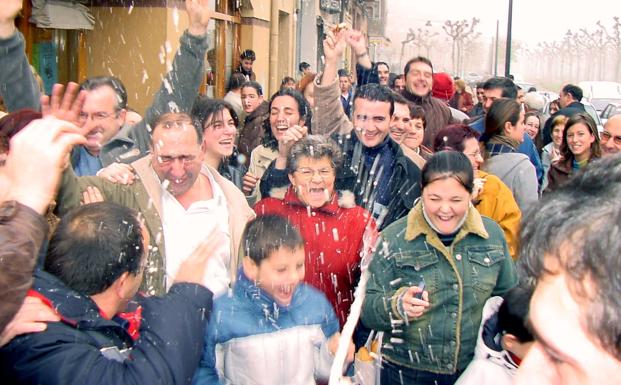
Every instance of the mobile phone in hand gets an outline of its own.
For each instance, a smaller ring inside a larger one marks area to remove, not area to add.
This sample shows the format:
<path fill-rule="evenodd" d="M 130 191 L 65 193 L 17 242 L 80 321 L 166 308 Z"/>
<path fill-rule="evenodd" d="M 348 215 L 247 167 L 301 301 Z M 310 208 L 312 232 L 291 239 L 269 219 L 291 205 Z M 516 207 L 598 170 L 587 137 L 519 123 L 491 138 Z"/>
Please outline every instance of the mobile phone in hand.
<path fill-rule="evenodd" d="M 425 282 L 423 278 L 421 276 L 421 280 L 419 284 L 417 285 L 421 290 L 420 292 L 414 295 L 414 298 L 418 299 L 422 299 L 423 292 L 425 288 Z"/>

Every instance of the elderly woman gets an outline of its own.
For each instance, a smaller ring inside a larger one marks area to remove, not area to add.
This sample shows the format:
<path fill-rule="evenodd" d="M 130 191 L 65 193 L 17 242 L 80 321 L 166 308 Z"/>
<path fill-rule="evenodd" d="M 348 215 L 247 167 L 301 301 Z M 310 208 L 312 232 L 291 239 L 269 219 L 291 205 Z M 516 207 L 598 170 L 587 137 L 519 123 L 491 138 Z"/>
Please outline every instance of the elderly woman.
<path fill-rule="evenodd" d="M 479 146 L 479 133 L 467 125 L 461 124 L 456 124 L 445 127 L 438 132 L 434 142 L 434 151 L 452 150 L 461 152 L 465 154 L 473 167 L 475 184 L 472 201 L 479 213 L 492 219 L 503 229 L 510 253 L 514 260 L 517 259 L 518 239 L 521 212 L 509 188 L 496 176 L 479 170 L 484 161 Z"/>
<path fill-rule="evenodd" d="M 592 117 L 587 113 L 577 113 L 570 117 L 565 124 L 560 151 L 561 158 L 552 164 L 548 173 L 548 184 L 545 193 L 553 191 L 560 185 L 569 179 L 573 173 L 585 167 L 594 159 L 600 158 L 601 154 L 599 136 L 596 124 Z"/>
<path fill-rule="evenodd" d="M 287 168 L 292 185 L 283 192 L 285 196 L 265 198 L 253 207 L 258 216 L 272 214 L 284 216 L 300 231 L 305 241 L 306 265 L 305 282 L 312 284 L 326 295 L 343 325 L 348 315 L 358 277 L 357 273 L 362 251 L 371 246 L 369 243 L 375 239 L 375 223 L 368 212 L 354 203 L 354 195 L 350 192 L 336 191 L 335 186 L 336 173 L 341 164 L 341 153 L 336 144 L 329 139 L 321 136 L 311 135 L 299 141 L 291 148 L 287 161 Z"/>
<path fill-rule="evenodd" d="M 474 188 L 474 178 L 472 164 L 463 153 L 455 151 L 442 151 L 434 155 L 426 164 L 422 171 L 422 197 L 407 216 L 389 225 L 381 234 L 381 244 L 369 267 L 370 277 L 362 310 L 362 321 L 366 327 L 383 331 L 381 384 L 399 384 L 436 385 L 453 384 L 472 359 L 485 301 L 493 295 L 501 295 L 517 284 L 517 275 L 501 229 L 493 220 L 481 216 L 471 203 L 470 198 Z"/>
<path fill-rule="evenodd" d="M 500 178 L 511 191 L 522 212 L 539 199 L 538 182 L 535 168 L 527 156 L 516 151 L 523 140 L 525 131 L 523 107 L 514 99 L 498 99 L 493 103 L 485 117 L 485 131 L 483 135 L 486 153 L 486 159 L 482 167 L 483 170 Z"/>

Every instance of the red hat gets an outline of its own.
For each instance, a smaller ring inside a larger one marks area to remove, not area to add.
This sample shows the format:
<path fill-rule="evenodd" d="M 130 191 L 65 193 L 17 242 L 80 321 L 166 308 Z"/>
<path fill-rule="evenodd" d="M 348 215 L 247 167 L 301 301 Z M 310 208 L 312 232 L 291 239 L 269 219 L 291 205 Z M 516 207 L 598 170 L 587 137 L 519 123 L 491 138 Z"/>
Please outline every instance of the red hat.
<path fill-rule="evenodd" d="M 454 88 L 454 83 L 452 78 L 448 73 L 439 72 L 439 73 L 433 73 L 432 96 L 446 101 L 450 100 L 453 96 L 455 91 Z"/>

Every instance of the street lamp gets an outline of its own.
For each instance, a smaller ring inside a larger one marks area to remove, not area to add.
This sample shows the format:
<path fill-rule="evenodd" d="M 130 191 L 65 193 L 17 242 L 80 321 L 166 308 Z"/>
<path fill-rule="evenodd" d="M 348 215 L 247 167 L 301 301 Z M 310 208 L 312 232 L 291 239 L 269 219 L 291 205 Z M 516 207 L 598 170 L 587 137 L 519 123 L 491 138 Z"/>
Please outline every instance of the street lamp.
<path fill-rule="evenodd" d="M 510 73 L 511 48 L 512 28 L 512 14 L 513 0 L 509 0 L 508 18 L 507 31 L 506 47 L 505 68 L 505 77 L 509 77 Z"/>

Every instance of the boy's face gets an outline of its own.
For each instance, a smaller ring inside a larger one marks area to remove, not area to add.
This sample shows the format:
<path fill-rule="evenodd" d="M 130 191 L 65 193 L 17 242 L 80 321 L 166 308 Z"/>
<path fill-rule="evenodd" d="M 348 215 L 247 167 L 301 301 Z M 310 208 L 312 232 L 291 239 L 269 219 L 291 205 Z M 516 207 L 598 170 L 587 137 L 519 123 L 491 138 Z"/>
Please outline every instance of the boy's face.
<path fill-rule="evenodd" d="M 304 279 L 305 273 L 305 255 L 303 247 L 299 247 L 293 250 L 285 247 L 282 247 L 271 253 L 269 257 L 261 261 L 258 266 L 248 257 L 244 257 L 244 271 L 248 278 L 254 281 L 281 306 L 286 306 L 290 304 L 297 285 Z"/>

